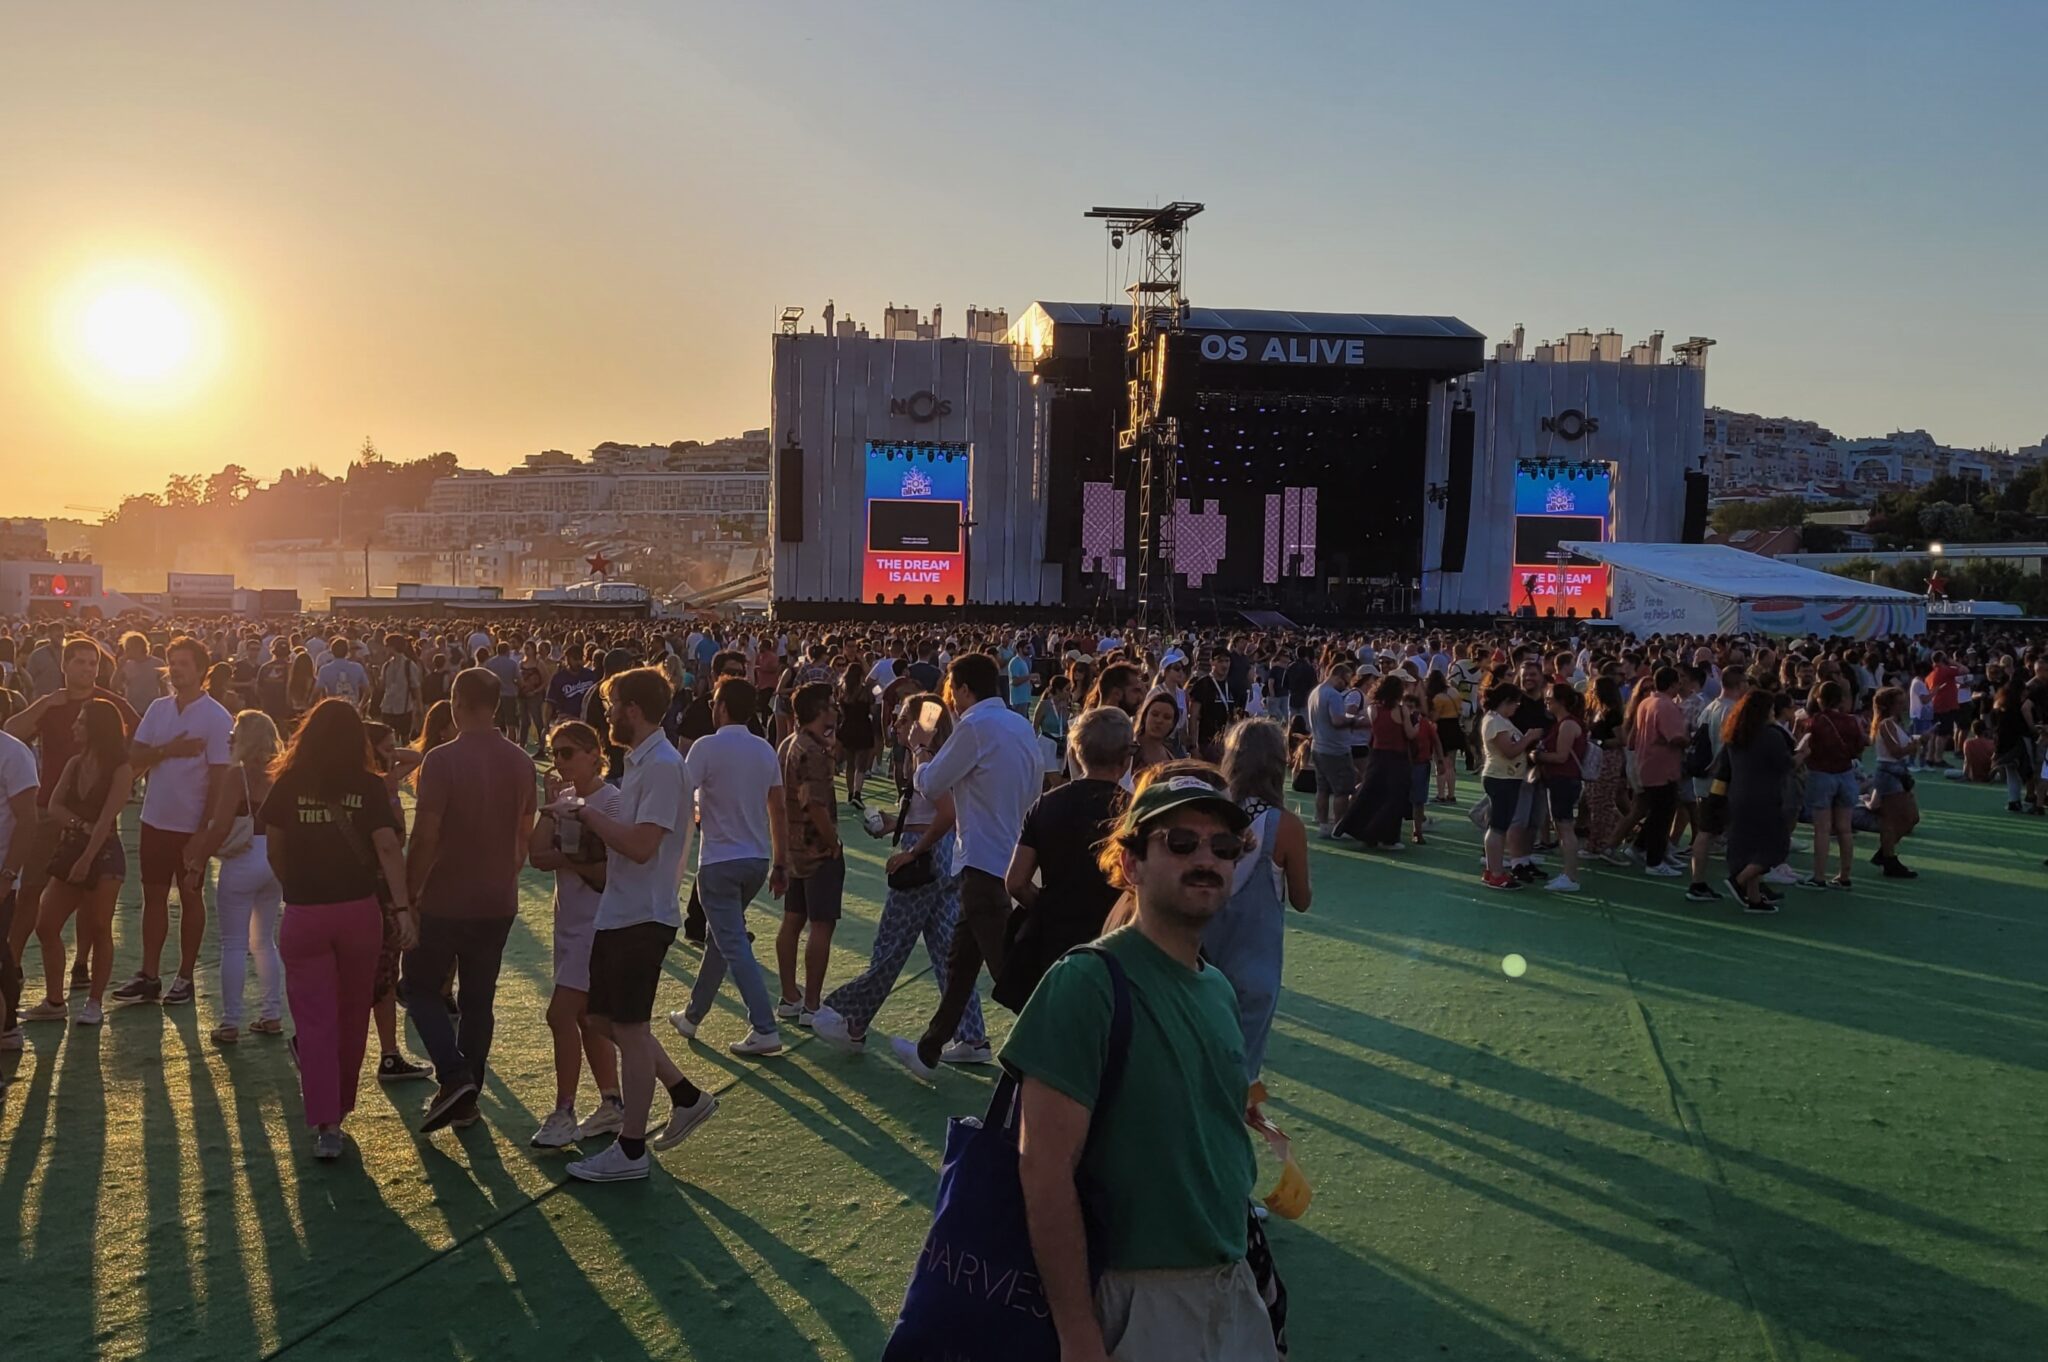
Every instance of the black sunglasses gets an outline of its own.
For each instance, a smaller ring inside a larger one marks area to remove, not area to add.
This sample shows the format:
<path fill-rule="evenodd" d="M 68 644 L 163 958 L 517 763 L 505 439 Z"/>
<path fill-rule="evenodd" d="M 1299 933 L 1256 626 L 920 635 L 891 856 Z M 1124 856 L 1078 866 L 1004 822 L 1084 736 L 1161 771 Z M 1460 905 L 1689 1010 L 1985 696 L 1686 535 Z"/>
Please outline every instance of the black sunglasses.
<path fill-rule="evenodd" d="M 558 763 L 578 755 L 584 749 L 568 746 L 558 746 L 550 749 L 552 758 Z"/>
<path fill-rule="evenodd" d="M 1192 856 L 1202 844 L 1202 835 L 1185 826 L 1155 831 L 1152 835 L 1163 843 L 1168 852 L 1178 857 Z M 1241 858 L 1247 849 L 1246 839 L 1239 834 L 1224 832 L 1210 835 L 1207 840 L 1212 855 L 1225 862 L 1233 862 Z"/>

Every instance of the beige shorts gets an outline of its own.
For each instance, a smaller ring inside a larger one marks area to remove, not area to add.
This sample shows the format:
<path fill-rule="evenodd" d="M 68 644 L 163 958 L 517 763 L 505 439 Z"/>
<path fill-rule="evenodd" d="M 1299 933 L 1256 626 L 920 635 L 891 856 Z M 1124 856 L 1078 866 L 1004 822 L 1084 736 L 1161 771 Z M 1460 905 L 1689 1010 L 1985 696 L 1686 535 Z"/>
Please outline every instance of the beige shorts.
<path fill-rule="evenodd" d="M 1224 1267 L 1189 1270 L 1155 1270 L 1105 1273 L 1096 1291 L 1097 1313 L 1103 1324 L 1105 1346 L 1117 1362 L 1275 1362 L 1277 1355 L 1271 1322 L 1248 1263 L 1241 1261 Z"/>

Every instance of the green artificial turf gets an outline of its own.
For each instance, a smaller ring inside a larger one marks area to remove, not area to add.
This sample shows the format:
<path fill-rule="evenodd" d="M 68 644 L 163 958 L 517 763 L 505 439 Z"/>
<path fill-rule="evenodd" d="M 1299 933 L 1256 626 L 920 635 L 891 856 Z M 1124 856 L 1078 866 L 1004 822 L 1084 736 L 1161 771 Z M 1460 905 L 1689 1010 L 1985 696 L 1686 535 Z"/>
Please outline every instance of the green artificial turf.
<path fill-rule="evenodd" d="M 1905 852 L 1923 878 L 1885 882 L 1864 862 L 1851 895 L 1792 891 L 1776 919 L 1686 905 L 1682 883 L 1601 868 L 1578 897 L 1482 890 L 1463 813 L 1438 813 L 1429 846 L 1395 858 L 1315 846 L 1315 911 L 1290 918 L 1285 993 L 1269 1056 L 1270 1113 L 1293 1135 L 1316 1196 L 1305 1219 L 1271 1225 L 1300 1359 L 2041 1359 L 2048 1351 L 2048 828 L 2003 813 L 2000 791 L 1921 782 L 1930 818 Z M 694 1047 L 662 1031 L 686 1071 L 721 1093 L 721 1112 L 638 1185 L 564 1185 L 563 1156 L 524 1144 L 553 1097 L 547 1029 L 548 886 L 531 874 L 502 984 L 484 1123 L 422 1141 L 411 1132 L 429 1085 L 366 1086 L 339 1166 L 312 1163 L 282 1042 L 254 1036 L 223 1050 L 205 1039 L 217 1013 L 209 965 L 196 1009 L 117 1009 L 101 1031 L 33 1024 L 0 1109 L 0 1247 L 8 1356 L 193 1358 L 877 1358 L 925 1226 L 945 1119 L 986 1103 L 987 1071 L 950 1072 L 928 1089 L 877 1054 L 844 1058 L 807 1037 L 781 1058 L 738 1062 L 721 1048 L 745 1027 L 730 990 Z M 849 818 L 857 853 L 833 976 L 847 978 L 864 959 L 879 898 L 879 857 Z M 876 1025 L 914 1032 L 935 998 L 923 972 L 903 981 Z M 138 917 L 131 881 L 117 923 L 117 976 L 134 968 Z M 677 1007 L 698 956 L 678 945 L 659 1007 Z M 754 913 L 765 958 L 775 917 Z M 1500 967 L 1509 952 L 1529 961 L 1520 979 Z"/>

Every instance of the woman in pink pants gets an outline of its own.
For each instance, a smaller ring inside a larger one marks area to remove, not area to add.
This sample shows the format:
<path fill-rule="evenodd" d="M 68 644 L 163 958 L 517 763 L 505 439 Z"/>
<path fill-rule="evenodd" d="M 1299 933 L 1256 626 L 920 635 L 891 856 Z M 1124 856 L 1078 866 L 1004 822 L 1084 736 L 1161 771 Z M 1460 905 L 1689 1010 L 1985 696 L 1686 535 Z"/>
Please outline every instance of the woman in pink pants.
<path fill-rule="evenodd" d="M 394 900 L 402 949 L 416 941 L 417 919 L 406 898 L 406 881 L 395 817 L 358 711 L 344 701 L 329 697 L 310 711 L 273 769 L 274 783 L 255 821 L 285 901 L 279 937 L 295 1028 L 295 1047 L 307 1122 L 315 1130 L 315 1158 L 338 1159 L 344 1148 L 341 1124 L 355 1105 L 383 931 L 379 880 Z"/>

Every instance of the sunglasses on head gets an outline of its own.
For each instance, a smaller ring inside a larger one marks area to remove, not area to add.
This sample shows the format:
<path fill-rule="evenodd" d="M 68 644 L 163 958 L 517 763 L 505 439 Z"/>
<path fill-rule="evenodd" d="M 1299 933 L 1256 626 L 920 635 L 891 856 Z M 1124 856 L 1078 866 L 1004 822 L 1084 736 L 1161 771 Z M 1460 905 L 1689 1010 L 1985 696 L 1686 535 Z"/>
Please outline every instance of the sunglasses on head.
<path fill-rule="evenodd" d="M 1192 856 L 1203 843 L 1202 835 L 1190 828 L 1176 827 L 1153 832 L 1151 836 L 1163 843 L 1168 852 L 1178 857 Z M 1211 854 L 1219 860 L 1233 862 L 1241 857 L 1247 849 L 1246 839 L 1237 833 L 1223 832 L 1209 835 L 1207 842 Z"/>

